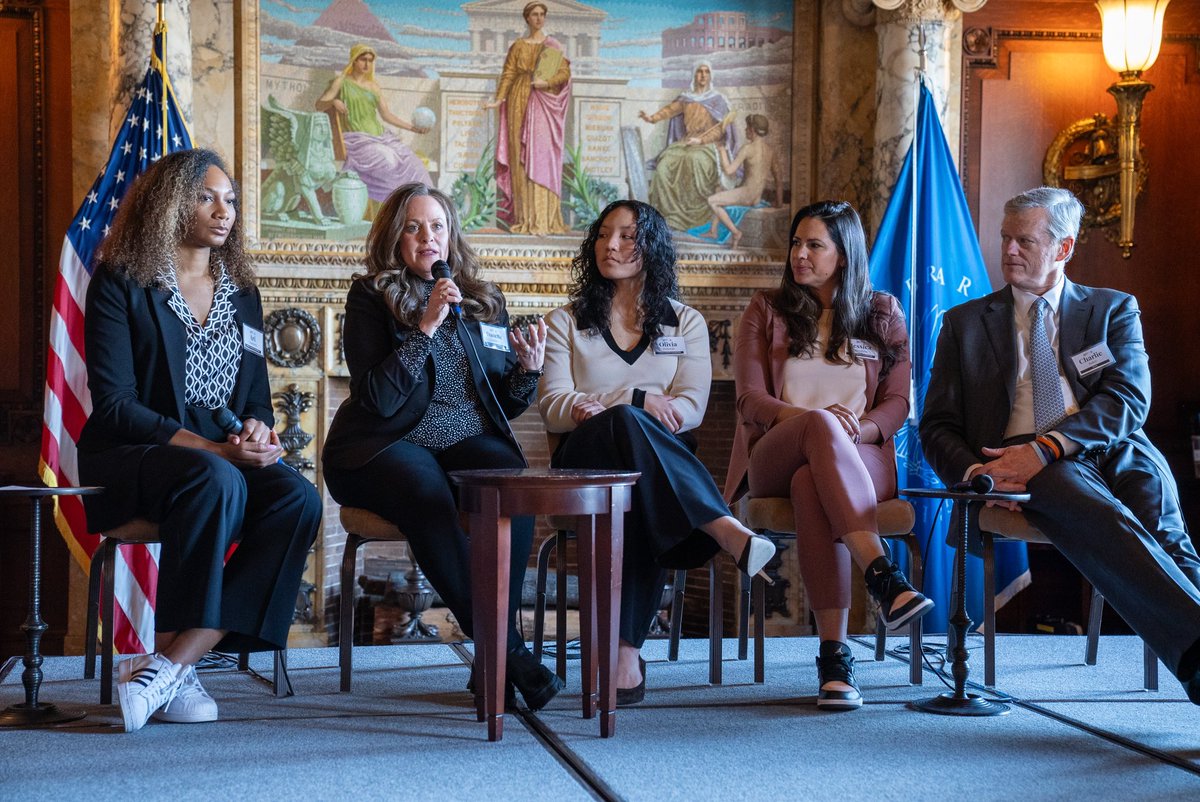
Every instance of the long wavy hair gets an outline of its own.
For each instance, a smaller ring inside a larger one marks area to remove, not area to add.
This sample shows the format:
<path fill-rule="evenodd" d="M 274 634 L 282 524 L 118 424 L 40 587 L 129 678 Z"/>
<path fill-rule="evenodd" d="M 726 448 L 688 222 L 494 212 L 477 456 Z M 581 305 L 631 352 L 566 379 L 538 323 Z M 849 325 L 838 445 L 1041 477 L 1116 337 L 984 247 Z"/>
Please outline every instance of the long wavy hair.
<path fill-rule="evenodd" d="M 643 333 L 653 338 L 659 337 L 673 298 L 678 300 L 679 292 L 676 271 L 676 254 L 670 229 L 660 213 L 650 205 L 636 200 L 618 200 L 608 205 L 590 226 L 571 267 L 572 282 L 568 296 L 577 327 L 596 335 L 609 328 L 615 284 L 600 273 L 596 257 L 596 245 L 604 220 L 617 208 L 627 208 L 633 213 L 636 225 L 635 254 L 642 259 L 644 280 L 640 301 L 640 316 Z"/>
<path fill-rule="evenodd" d="M 900 357 L 900 350 L 887 342 L 886 333 L 889 315 L 873 303 L 877 295 L 870 282 L 867 245 L 859 215 L 848 202 L 827 200 L 806 206 L 797 212 L 791 224 L 791 239 L 802 221 L 809 218 L 819 219 L 824 223 L 839 255 L 838 284 L 833 295 L 833 317 L 831 333 L 823 356 L 832 363 L 848 364 L 862 362 L 851 350 L 848 359 L 840 351 L 849 338 L 865 340 L 875 346 L 882 360 L 881 375 L 885 375 Z M 793 357 L 814 355 L 822 304 L 813 290 L 796 282 L 791 269 L 789 252 L 780 286 L 768 296 L 769 302 L 785 320 L 789 341 L 788 354 Z"/>
<path fill-rule="evenodd" d="M 174 271 L 176 254 L 194 222 L 199 199 L 208 170 L 215 166 L 229 177 L 236 196 L 240 197 L 240 191 L 221 158 L 212 150 L 193 149 L 171 153 L 162 157 L 137 178 L 121 202 L 109 233 L 99 247 L 99 258 L 113 271 L 127 276 L 142 287 L 168 285 L 168 275 Z M 254 284 L 254 272 L 244 250 L 244 225 L 239 208 L 223 246 L 210 250 L 209 264 L 210 272 L 216 280 L 222 267 L 236 286 L 244 289 Z"/>
<path fill-rule="evenodd" d="M 447 261 L 451 268 L 451 276 L 463 296 L 461 305 L 464 315 L 490 324 L 500 318 L 505 308 L 505 299 L 495 284 L 480 277 L 478 256 L 462 236 L 458 215 L 450 198 L 443 193 L 422 183 L 408 183 L 394 190 L 381 206 L 366 239 L 366 274 L 355 274 L 354 279 L 363 279 L 368 287 L 380 293 L 398 321 L 411 328 L 418 325 L 425 306 L 424 288 L 425 280 L 408 269 L 401 258 L 400 245 L 411 199 L 420 196 L 431 197 L 443 208 L 449 228 Z"/>

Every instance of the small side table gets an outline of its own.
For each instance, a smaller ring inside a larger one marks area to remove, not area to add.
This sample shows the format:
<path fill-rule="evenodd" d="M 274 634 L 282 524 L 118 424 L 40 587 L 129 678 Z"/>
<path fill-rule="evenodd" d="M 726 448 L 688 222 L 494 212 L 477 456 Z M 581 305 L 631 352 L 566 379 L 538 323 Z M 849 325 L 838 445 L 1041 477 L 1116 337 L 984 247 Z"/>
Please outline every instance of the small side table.
<path fill-rule="evenodd" d="M 952 668 L 955 685 L 953 693 L 944 693 L 932 698 L 908 703 L 913 709 L 936 714 L 970 716 L 991 716 L 1007 714 L 1010 710 L 1010 705 L 965 692 L 965 685 L 969 672 L 966 636 L 973 623 L 967 614 L 965 598 L 966 586 L 966 557 L 968 548 L 969 510 L 971 504 L 992 501 L 1024 503 L 1030 500 L 1029 493 L 989 492 L 985 493 L 937 488 L 905 488 L 899 493 L 908 497 L 946 499 L 951 500 L 959 504 L 958 541 L 954 587 L 952 593 L 953 615 L 949 618 L 950 635 L 954 641 Z M 921 655 L 913 655 L 911 659 L 921 659 Z"/>
<path fill-rule="evenodd" d="M 476 681 L 475 685 L 478 720 L 488 722 L 488 739 L 495 742 L 503 737 L 503 702 L 506 677 L 511 517 L 540 514 L 577 516 L 576 530 L 580 578 L 583 716 L 590 719 L 596 712 L 596 675 L 599 668 L 599 700 L 601 737 L 614 735 L 616 688 L 612 678 L 616 668 L 623 546 L 623 519 L 631 504 L 631 489 L 641 473 L 596 470 L 533 469 L 453 470 L 449 476 L 460 488 L 460 508 L 470 515 Z"/>
<path fill-rule="evenodd" d="M 86 714 L 84 710 L 72 708 L 60 708 L 53 704 L 40 702 L 38 697 L 43 675 L 41 668 L 43 657 L 40 652 L 40 639 L 48 627 L 40 616 L 41 546 L 40 540 L 41 518 L 41 502 L 46 497 L 72 495 L 89 495 L 102 492 L 104 488 L 90 487 L 2 486 L 0 496 L 21 496 L 29 498 L 32 504 L 29 569 L 29 609 L 25 623 L 21 627 L 26 636 L 26 650 L 23 661 L 24 669 L 22 677 L 25 693 L 25 702 L 11 705 L 0 714 L 0 727 L 33 727 L 50 725 L 82 719 Z"/>

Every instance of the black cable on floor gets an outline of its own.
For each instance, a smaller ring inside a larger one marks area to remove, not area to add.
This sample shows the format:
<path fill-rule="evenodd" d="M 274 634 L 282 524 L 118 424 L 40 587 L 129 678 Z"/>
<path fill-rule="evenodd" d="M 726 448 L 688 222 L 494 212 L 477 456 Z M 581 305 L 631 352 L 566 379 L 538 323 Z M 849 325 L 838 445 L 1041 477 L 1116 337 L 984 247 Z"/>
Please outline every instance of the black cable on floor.
<path fill-rule="evenodd" d="M 1004 702 L 1054 720 L 1111 743 L 1157 760 L 1200 777 L 1200 766 L 1174 754 L 1160 750 L 1047 708 L 1036 703 L 1020 699 L 998 689 L 990 688 L 968 680 L 965 685 L 970 689 L 991 695 L 990 701 Z M 937 646 L 924 645 L 922 652 L 927 667 L 953 691 L 953 686 L 948 683 L 943 669 L 933 667 L 928 660 L 929 653 L 940 650 Z M 907 643 L 887 652 L 904 663 L 909 661 Z M 873 643 L 868 643 L 866 637 L 852 637 L 865 647 L 873 648 Z M 944 646 L 941 651 L 941 664 L 945 665 Z"/>

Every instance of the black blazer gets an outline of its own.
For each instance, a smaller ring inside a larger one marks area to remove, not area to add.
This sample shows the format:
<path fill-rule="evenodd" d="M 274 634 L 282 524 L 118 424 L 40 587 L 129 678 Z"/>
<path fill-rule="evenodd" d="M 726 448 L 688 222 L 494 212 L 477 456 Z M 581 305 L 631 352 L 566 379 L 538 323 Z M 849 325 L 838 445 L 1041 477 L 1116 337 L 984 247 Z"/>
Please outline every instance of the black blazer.
<path fill-rule="evenodd" d="M 345 356 L 351 374 L 350 395 L 341 405 L 326 437 L 322 455 L 323 467 L 350 470 L 361 467 L 408 432 L 420 421 L 428 408 L 434 390 L 435 370 L 432 358 L 427 358 L 421 376 L 413 377 L 400 361 L 397 350 L 413 331 L 396 320 L 381 294 L 368 287 L 363 278 L 352 283 L 347 299 L 343 333 Z M 510 393 L 507 377 L 517 369 L 516 353 L 482 346 L 480 322 L 464 318 L 456 329 L 470 363 L 474 384 L 484 409 L 495 427 L 521 451 L 506 421 L 522 414 L 532 402 L 537 387 L 520 396 Z M 496 397 L 488 387 L 475 358 L 477 352 Z M 507 327 L 507 312 L 503 312 L 496 324 Z M 466 339 L 472 337 L 475 348 Z"/>
<path fill-rule="evenodd" d="M 93 408 L 78 440 L 81 480 L 106 485 L 107 493 L 86 499 L 90 526 L 98 532 L 132 518 L 137 490 L 121 480 L 136 480 L 139 461 L 149 447 L 166 444 L 182 426 L 185 419 L 184 382 L 187 330 L 167 304 L 168 290 L 141 286 L 101 264 L 95 271 L 86 295 L 85 342 L 89 386 Z M 255 418 L 273 427 L 274 423 L 265 358 L 244 350 L 237 378 L 228 406 L 239 418 Z M 236 290 L 232 298 L 238 323 L 262 331 L 262 303 L 256 287 Z"/>

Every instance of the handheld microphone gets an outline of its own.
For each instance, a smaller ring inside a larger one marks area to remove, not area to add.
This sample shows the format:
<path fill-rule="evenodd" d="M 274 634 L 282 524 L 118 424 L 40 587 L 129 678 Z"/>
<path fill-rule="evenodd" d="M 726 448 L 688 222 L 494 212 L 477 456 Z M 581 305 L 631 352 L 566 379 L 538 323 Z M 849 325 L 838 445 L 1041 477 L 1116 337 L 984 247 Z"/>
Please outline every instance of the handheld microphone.
<path fill-rule="evenodd" d="M 451 278 L 451 270 L 447 262 L 443 260 L 437 260 L 432 266 L 432 276 L 436 279 L 447 278 Z M 457 318 L 461 318 L 462 314 L 461 307 L 457 302 L 450 305 L 450 312 Z"/>
<path fill-rule="evenodd" d="M 950 490 L 954 492 L 972 492 L 978 494 L 983 494 L 992 492 L 995 485 L 993 477 L 987 474 L 982 473 L 975 476 L 969 480 L 956 483 L 951 486 Z"/>
<path fill-rule="evenodd" d="M 225 407 L 223 407 L 212 410 L 212 418 L 214 423 L 227 435 L 239 435 L 243 429 L 243 423 L 231 410 Z"/>

